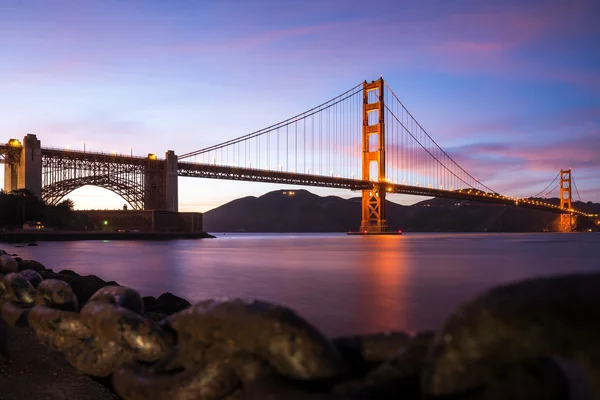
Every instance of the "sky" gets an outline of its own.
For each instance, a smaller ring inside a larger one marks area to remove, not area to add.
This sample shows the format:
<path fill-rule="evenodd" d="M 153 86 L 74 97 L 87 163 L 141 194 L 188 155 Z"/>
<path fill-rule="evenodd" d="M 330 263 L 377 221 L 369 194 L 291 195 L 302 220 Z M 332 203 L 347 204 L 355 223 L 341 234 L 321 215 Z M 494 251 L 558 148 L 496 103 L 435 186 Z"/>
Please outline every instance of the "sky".
<path fill-rule="evenodd" d="M 600 202 L 600 2 L 595 0 L 535 1 L 441 1 L 413 2 L 392 0 L 369 3 L 351 0 L 254 1 L 72 0 L 0 0 L 0 129 L 5 141 L 34 132 L 46 147 L 82 148 L 140 155 L 155 153 L 162 156 L 169 149 L 181 154 L 232 139 L 305 111 L 365 80 L 383 78 L 437 143 L 478 179 L 498 192 L 513 196 L 529 196 L 542 190 L 562 168 L 572 168 L 582 200 Z M 179 208 L 183 211 L 205 211 L 242 196 L 258 195 L 284 187 L 275 185 L 189 178 L 179 178 Z M 83 187 L 69 194 L 77 208 L 122 208 L 123 199 L 103 188 Z M 317 194 L 353 197 L 356 193 L 340 190 L 308 188 Z M 396 195 L 389 199 L 407 205 L 421 199 Z"/>

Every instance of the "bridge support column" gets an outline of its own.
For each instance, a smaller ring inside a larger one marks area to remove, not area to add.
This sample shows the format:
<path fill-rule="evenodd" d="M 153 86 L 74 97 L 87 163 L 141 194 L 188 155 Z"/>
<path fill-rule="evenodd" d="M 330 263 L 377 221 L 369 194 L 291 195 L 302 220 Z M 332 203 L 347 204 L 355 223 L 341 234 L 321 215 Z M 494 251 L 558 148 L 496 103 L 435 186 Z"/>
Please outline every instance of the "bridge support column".
<path fill-rule="evenodd" d="M 165 160 L 165 166 L 166 174 L 165 178 L 166 182 L 166 210 L 178 212 L 178 165 L 177 156 L 172 150 L 166 151 Z"/>
<path fill-rule="evenodd" d="M 362 180 L 374 181 L 371 175 L 371 164 L 376 162 L 378 175 L 370 190 L 362 190 L 362 218 L 360 232 L 384 232 L 388 229 L 385 217 L 385 183 L 386 178 L 385 163 L 385 137 L 384 114 L 384 83 L 382 77 L 378 80 L 370 83 L 363 82 L 363 116 L 362 137 L 363 147 Z M 376 136 L 376 140 L 371 141 L 371 136 Z"/>
<path fill-rule="evenodd" d="M 4 192 L 10 192 L 18 188 L 18 164 L 5 164 L 4 177 Z"/>
<path fill-rule="evenodd" d="M 171 149 L 165 153 L 165 160 L 163 161 L 149 158 L 144 177 L 144 210 L 157 210 L 178 211 L 178 186 L 177 173 L 178 169 L 177 156 Z"/>
<path fill-rule="evenodd" d="M 560 175 L 560 208 L 570 210 L 572 209 L 571 176 L 571 168 L 566 170 L 561 170 Z M 560 228 L 559 228 L 561 232 L 571 232 L 575 223 L 575 217 L 570 213 L 568 214 L 561 214 L 560 217 Z"/>
<path fill-rule="evenodd" d="M 16 172 L 16 189 L 26 189 L 40 199 L 42 191 L 42 160 L 41 143 L 34 134 L 27 134 L 23 140 L 19 164 L 15 166 Z M 12 168 L 7 168 L 10 172 L 5 171 L 5 178 L 10 173 L 10 186 L 14 187 L 15 183 L 14 176 L 14 170 Z M 6 189 L 6 180 L 5 187 Z"/>

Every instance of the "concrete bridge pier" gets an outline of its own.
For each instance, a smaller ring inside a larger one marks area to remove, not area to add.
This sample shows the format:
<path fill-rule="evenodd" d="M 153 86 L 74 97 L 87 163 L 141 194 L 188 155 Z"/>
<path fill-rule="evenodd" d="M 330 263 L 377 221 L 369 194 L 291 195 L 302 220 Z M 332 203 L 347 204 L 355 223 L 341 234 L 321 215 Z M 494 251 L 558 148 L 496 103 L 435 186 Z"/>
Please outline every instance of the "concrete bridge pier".
<path fill-rule="evenodd" d="M 4 169 L 4 192 L 10 192 L 18 188 L 18 164 L 5 164 Z"/>
<path fill-rule="evenodd" d="M 4 190 L 8 192 L 18 189 L 26 189 L 33 193 L 36 197 L 41 198 L 42 190 L 42 160 L 41 141 L 33 134 L 29 134 L 24 137 L 21 150 L 20 158 L 17 164 L 6 164 L 4 176 Z"/>
<path fill-rule="evenodd" d="M 165 155 L 165 166 L 166 174 L 165 178 L 166 192 L 166 210 L 178 212 L 178 165 L 177 156 L 172 150 L 168 150 Z"/>
<path fill-rule="evenodd" d="M 144 210 L 157 210 L 178 211 L 178 184 L 177 173 L 178 167 L 177 160 L 177 156 L 171 149 L 165 153 L 165 159 L 164 163 L 156 162 L 149 163 L 144 176 Z"/>

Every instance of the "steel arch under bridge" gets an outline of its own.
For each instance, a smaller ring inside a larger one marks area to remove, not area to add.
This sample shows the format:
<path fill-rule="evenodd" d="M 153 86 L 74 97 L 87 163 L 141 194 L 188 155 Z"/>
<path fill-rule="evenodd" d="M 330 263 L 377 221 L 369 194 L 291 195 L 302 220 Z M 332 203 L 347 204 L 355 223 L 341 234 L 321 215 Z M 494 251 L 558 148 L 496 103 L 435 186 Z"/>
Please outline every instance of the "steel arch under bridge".
<path fill-rule="evenodd" d="M 154 158 L 125 156 L 113 154 L 78 152 L 43 148 L 42 153 L 42 180 L 41 197 L 47 204 L 56 205 L 69 193 L 81 187 L 89 185 L 105 188 L 119 195 L 135 210 L 154 209 L 165 209 L 165 161 Z"/>

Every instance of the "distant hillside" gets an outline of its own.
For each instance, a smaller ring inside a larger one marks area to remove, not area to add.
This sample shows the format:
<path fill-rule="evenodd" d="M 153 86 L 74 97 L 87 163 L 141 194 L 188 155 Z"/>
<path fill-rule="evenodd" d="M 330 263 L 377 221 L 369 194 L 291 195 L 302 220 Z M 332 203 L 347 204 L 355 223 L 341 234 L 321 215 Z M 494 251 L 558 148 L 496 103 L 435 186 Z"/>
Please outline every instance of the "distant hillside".
<path fill-rule="evenodd" d="M 204 213 L 204 227 L 207 232 L 339 232 L 355 231 L 359 228 L 361 216 L 361 198 L 345 199 L 335 196 L 321 197 L 304 190 L 280 190 L 271 192 L 259 197 L 243 197 Z M 536 232 L 553 229 L 557 219 L 557 214 L 508 206 L 437 198 L 417 203 L 410 206 L 404 206 L 387 201 L 386 205 L 387 219 L 390 229 L 401 229 L 405 231 L 428 232 Z M 600 213 L 600 204 L 587 204 L 579 203 L 575 206 L 588 212 Z"/>

